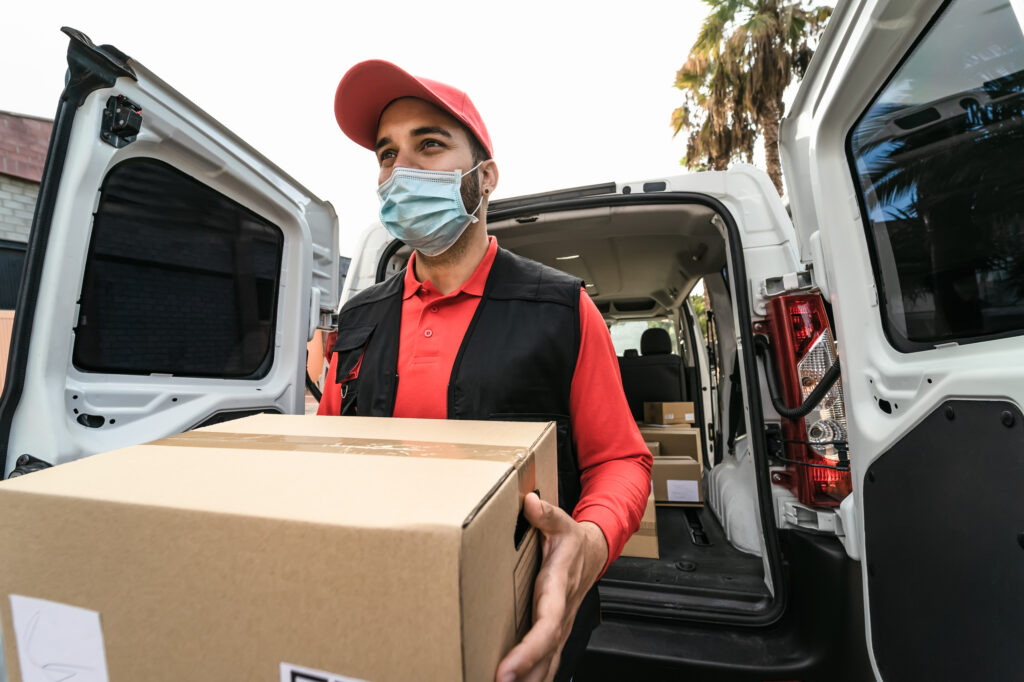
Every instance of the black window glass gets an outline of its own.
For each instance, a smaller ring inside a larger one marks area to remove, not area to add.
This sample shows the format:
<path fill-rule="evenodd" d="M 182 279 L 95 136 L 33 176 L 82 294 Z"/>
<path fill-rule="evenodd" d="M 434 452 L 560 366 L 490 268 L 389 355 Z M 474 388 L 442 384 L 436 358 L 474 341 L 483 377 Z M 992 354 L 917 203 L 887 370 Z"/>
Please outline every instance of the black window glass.
<path fill-rule="evenodd" d="M 26 253 L 25 245 L 7 242 L 0 242 L 0 310 L 15 310 Z"/>
<path fill-rule="evenodd" d="M 1007 0 L 955 0 L 948 4 L 850 133 L 849 152 L 867 226 L 886 329 L 891 342 L 902 351 L 918 350 L 951 341 L 966 342 L 1024 332 L 1024 150 L 1024 41 L 1020 16 Z"/>
<path fill-rule="evenodd" d="M 132 160 L 116 166 L 106 177 L 96 212 L 81 296 L 73 356 L 75 365 L 83 370 L 119 373 L 251 378 L 266 375 L 271 363 L 283 233 L 279 228 L 196 180 L 163 163 L 151 160 Z"/>

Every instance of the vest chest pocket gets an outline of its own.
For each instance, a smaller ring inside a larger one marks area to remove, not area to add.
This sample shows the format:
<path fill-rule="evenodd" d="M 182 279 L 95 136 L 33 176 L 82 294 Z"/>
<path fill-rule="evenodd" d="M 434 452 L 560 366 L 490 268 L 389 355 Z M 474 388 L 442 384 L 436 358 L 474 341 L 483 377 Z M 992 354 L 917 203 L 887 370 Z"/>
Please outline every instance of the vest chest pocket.
<path fill-rule="evenodd" d="M 361 325 L 351 327 L 339 328 L 338 335 L 332 350 L 337 356 L 336 382 L 340 388 L 342 401 L 339 415 L 357 414 L 358 374 L 363 355 L 375 329 L 376 325 Z"/>

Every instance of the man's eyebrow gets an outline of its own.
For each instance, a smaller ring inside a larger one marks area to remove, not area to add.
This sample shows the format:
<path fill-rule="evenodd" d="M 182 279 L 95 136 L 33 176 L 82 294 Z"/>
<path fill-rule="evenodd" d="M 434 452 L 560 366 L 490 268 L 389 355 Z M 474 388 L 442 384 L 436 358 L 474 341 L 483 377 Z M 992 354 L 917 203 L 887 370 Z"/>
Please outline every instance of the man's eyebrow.
<path fill-rule="evenodd" d="M 411 133 L 414 136 L 420 136 L 432 134 L 438 134 L 452 139 L 452 134 L 444 128 L 439 126 L 425 126 L 414 129 Z"/>
<path fill-rule="evenodd" d="M 375 143 L 374 151 L 376 152 L 385 146 L 391 143 L 391 139 L 387 137 L 383 137 Z"/>

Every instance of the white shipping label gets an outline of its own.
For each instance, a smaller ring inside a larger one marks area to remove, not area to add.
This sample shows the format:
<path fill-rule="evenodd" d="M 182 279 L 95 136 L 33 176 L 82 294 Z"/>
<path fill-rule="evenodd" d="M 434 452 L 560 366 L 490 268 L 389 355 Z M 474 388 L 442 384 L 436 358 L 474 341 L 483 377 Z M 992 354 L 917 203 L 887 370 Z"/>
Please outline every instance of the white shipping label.
<path fill-rule="evenodd" d="M 295 665 L 282 662 L 280 665 L 280 681 L 283 682 L 367 682 L 359 679 Z"/>
<path fill-rule="evenodd" d="M 685 413 L 684 416 L 684 420 L 692 423 L 694 420 L 694 413 Z"/>
<path fill-rule="evenodd" d="M 674 413 L 665 413 L 663 418 L 667 421 L 668 420 L 674 419 L 675 417 Z"/>
<path fill-rule="evenodd" d="M 57 602 L 11 594 L 10 600 L 16 644 L 23 682 L 109 682 L 99 612 Z"/>
<path fill-rule="evenodd" d="M 668 479 L 666 482 L 668 500 L 674 502 L 699 502 L 699 485 L 697 481 L 693 480 L 686 480 Z"/>

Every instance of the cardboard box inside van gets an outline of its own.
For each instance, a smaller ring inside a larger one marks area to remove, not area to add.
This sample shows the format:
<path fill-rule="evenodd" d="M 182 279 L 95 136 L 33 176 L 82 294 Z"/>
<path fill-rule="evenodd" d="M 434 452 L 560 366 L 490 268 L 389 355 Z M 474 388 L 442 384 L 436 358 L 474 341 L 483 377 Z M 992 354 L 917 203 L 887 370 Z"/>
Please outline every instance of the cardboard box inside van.
<path fill-rule="evenodd" d="M 639 527 L 626 543 L 622 551 L 621 556 L 645 558 L 659 558 L 659 549 L 656 517 L 655 498 L 653 488 L 647 501 L 644 513 Z"/>
<path fill-rule="evenodd" d="M 648 424 L 692 424 L 695 420 L 693 402 L 644 402 L 644 422 Z"/>
<path fill-rule="evenodd" d="M 662 456 L 654 459 L 652 470 L 652 488 L 656 503 L 678 506 L 699 506 L 703 505 L 702 476 L 700 464 L 691 457 Z"/>
<path fill-rule="evenodd" d="M 659 456 L 682 456 L 691 457 L 699 462 L 703 460 L 700 429 L 681 425 L 658 425 L 640 424 L 639 429 L 644 440 L 659 443 Z"/>

